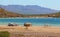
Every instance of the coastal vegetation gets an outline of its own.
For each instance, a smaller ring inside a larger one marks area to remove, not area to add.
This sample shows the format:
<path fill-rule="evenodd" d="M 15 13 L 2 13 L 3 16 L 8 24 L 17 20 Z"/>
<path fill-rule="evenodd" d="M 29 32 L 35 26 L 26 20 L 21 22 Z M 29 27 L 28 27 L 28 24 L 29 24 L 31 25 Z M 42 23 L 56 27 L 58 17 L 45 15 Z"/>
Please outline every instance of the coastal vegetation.
<path fill-rule="evenodd" d="M 60 17 L 60 12 L 56 12 L 56 13 L 49 14 L 49 17 Z"/>
<path fill-rule="evenodd" d="M 10 37 L 10 33 L 7 31 L 0 31 L 0 37 Z"/>

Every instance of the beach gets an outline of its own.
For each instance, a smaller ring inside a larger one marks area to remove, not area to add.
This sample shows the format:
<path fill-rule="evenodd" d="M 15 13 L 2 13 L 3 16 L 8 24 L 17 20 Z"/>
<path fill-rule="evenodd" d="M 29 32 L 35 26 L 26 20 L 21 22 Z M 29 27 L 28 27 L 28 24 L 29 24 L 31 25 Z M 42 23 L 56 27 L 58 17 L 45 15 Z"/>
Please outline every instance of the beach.
<path fill-rule="evenodd" d="M 10 32 L 10 37 L 19 37 L 20 35 L 21 34 L 22 34 L 26 37 L 32 37 L 30 36 L 35 37 L 41 37 L 39 36 L 44 37 L 60 37 L 60 27 L 54 26 L 47 27 L 41 26 L 32 26 L 27 28 L 29 29 L 25 29 L 25 26 L 8 26 L 4 25 L 3 27 L 1 24 L 0 29 L 0 31 L 6 31 Z"/>
<path fill-rule="evenodd" d="M 56 26 L 49 26 L 51 27 L 47 26 L 49 27 L 39 26 L 32 26 L 28 27 L 28 30 L 33 31 L 41 31 L 39 32 L 43 31 L 44 33 L 44 31 L 49 32 L 58 32 L 59 34 L 60 30 L 60 27 Z M 0 30 L 4 30 L 11 31 L 26 31 L 25 27 L 26 28 L 27 27 L 23 26 L 9 26 L 3 25 L 5 26 L 1 25 L 0 26 Z"/>

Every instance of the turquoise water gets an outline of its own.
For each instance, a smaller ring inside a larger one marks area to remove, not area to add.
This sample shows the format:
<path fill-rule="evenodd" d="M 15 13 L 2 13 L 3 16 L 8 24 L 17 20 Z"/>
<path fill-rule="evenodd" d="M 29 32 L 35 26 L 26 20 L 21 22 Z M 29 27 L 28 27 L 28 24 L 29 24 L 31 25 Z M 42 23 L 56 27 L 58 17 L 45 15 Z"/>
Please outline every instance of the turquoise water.
<path fill-rule="evenodd" d="M 8 25 L 8 23 L 15 23 L 19 25 L 22 25 L 22 27 L 24 23 L 28 22 L 32 23 L 33 26 L 42 26 L 47 23 L 48 25 L 55 26 L 60 26 L 60 18 L 0 18 L 0 25 Z"/>

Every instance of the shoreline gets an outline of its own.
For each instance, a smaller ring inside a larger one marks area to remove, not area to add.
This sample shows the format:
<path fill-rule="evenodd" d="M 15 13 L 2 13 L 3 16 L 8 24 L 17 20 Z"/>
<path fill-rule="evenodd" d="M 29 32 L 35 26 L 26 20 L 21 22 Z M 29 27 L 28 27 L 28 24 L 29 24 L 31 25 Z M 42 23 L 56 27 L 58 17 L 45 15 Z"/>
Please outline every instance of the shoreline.
<path fill-rule="evenodd" d="M 28 31 L 32 31 L 41 32 L 53 32 L 60 33 L 60 27 L 58 27 L 54 26 L 56 27 L 52 26 L 48 27 L 40 26 L 30 26 L 32 27 L 28 27 Z M 5 26 L 0 25 L 0 31 L 26 31 L 25 27 L 26 28 L 25 26 L 9 26 L 3 25 Z"/>

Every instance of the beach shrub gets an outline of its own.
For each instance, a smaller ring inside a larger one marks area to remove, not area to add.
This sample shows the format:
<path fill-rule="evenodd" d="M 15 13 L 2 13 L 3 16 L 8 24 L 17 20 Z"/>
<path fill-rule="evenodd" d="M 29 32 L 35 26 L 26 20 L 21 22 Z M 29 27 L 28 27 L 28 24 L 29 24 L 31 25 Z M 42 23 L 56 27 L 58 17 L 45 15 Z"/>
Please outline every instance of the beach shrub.
<path fill-rule="evenodd" d="M 9 35 L 11 34 L 7 31 L 0 31 L 0 37 L 11 37 Z"/>

